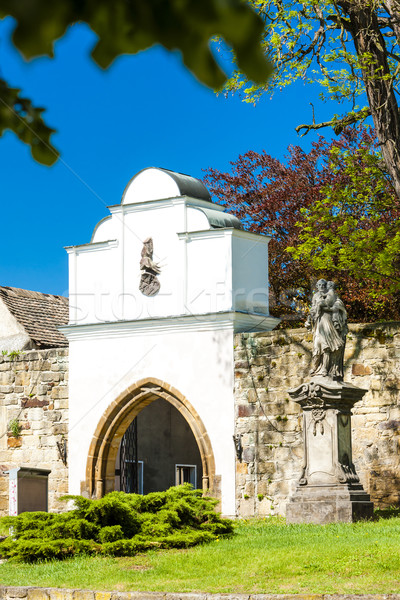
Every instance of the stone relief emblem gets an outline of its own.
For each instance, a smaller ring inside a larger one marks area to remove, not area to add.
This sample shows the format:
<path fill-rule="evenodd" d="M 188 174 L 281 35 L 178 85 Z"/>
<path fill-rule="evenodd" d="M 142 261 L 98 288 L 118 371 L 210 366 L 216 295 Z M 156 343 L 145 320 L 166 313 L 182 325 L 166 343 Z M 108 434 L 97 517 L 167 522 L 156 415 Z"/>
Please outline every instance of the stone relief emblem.
<path fill-rule="evenodd" d="M 145 295 L 150 297 L 156 295 L 160 288 L 160 283 L 157 277 L 161 270 L 157 263 L 153 262 L 153 240 L 149 237 L 144 241 L 142 251 L 141 253 L 140 268 L 142 272 L 139 285 L 139 290 Z"/>
<path fill-rule="evenodd" d="M 325 409 L 322 407 L 316 407 L 318 408 L 313 408 L 311 412 L 312 416 L 313 430 L 313 435 L 316 436 L 317 434 L 317 426 L 319 423 L 320 431 L 321 435 L 324 435 L 324 427 L 323 420 L 325 419 L 326 413 Z"/>
<path fill-rule="evenodd" d="M 342 301 L 337 294 L 334 282 L 322 279 L 317 282 L 317 290 L 313 296 L 310 314 L 304 326 L 313 331 L 313 350 L 311 375 L 327 376 L 338 381 L 343 381 L 343 363 L 346 338 L 348 332 L 347 321 L 347 312 Z"/>

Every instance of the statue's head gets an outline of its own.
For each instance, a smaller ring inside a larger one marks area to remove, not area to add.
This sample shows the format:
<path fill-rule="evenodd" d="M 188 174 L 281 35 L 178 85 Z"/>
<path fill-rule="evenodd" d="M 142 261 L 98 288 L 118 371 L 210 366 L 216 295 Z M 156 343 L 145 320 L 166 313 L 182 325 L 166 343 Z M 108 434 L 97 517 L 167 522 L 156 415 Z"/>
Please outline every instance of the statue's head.
<path fill-rule="evenodd" d="M 327 290 L 327 281 L 324 279 L 319 279 L 316 285 L 317 290 L 321 292 Z"/>
<path fill-rule="evenodd" d="M 335 291 L 336 289 L 336 283 L 332 281 L 328 281 L 327 283 L 327 287 L 329 291 L 331 289 Z"/>
<path fill-rule="evenodd" d="M 153 242 L 152 238 L 148 237 L 150 238 L 145 239 L 143 243 L 142 254 L 141 252 L 142 256 L 151 257 L 152 259 L 153 249 Z"/>

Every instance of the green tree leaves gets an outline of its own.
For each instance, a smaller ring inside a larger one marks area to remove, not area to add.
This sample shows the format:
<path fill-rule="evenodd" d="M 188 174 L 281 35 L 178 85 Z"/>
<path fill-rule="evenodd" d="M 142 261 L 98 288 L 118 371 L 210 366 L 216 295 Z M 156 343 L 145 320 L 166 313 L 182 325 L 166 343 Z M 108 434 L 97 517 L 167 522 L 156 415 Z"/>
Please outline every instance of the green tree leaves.
<path fill-rule="evenodd" d="M 286 314 L 293 320 L 295 310 L 307 301 L 314 281 L 322 277 L 336 280 L 340 287 L 341 295 L 352 321 L 371 321 L 379 319 L 398 319 L 400 315 L 400 201 L 395 192 L 373 132 L 366 127 L 346 128 L 339 137 L 330 143 L 320 137 L 308 154 L 298 147 L 289 147 L 289 155 L 283 163 L 265 153 L 247 152 L 232 163 L 231 173 L 223 173 L 208 168 L 205 180 L 211 192 L 226 206 L 241 219 L 246 228 L 258 233 L 273 232 L 269 250 L 271 299 L 276 315 L 282 317 Z"/>
<path fill-rule="evenodd" d="M 54 130 L 46 125 L 42 117 L 43 108 L 34 107 L 32 103 L 29 99 L 21 97 L 19 89 L 10 88 L 5 80 L 0 79 L 0 138 L 7 129 L 14 131 L 18 138 L 22 141 L 30 146 L 31 152 L 34 159 L 43 164 L 50 165 L 56 161 L 59 155 L 58 151 L 53 147 L 50 141 L 50 137 Z"/>
<path fill-rule="evenodd" d="M 326 126 L 332 126 L 336 133 L 350 123 L 363 120 L 371 114 L 387 171 L 391 176 L 396 193 L 400 198 L 400 117 L 398 104 L 395 94 L 399 80 L 400 10 L 398 2 L 377 0 L 306 0 L 300 3 L 293 0 L 251 0 L 265 20 L 264 40 L 265 52 L 276 67 L 273 77 L 266 84 L 258 85 L 250 82 L 238 69 L 225 87 L 229 91 L 241 90 L 246 101 L 255 102 L 263 93 L 283 88 L 298 80 L 320 87 L 321 100 L 332 100 L 339 104 L 350 102 L 350 110 L 341 116 L 335 115 L 329 122 L 315 123 L 313 114 L 312 122 L 297 128 L 306 132 Z M 367 105 L 359 109 L 359 101 Z"/>
<path fill-rule="evenodd" d="M 240 68 L 248 78 L 260 84 L 265 81 L 272 72 L 272 68 L 265 56 L 261 44 L 264 22 L 244 0 L 202 0 L 198 3 L 191 0 L 107 0 L 54 0 L 49 3 L 42 0 L 0 0 L 0 18 L 10 16 L 15 17 L 17 24 L 12 38 L 15 45 L 27 60 L 42 55 L 53 57 L 54 42 L 65 34 L 69 26 L 76 23 L 85 23 L 98 35 L 98 41 L 92 52 L 92 57 L 100 67 L 106 68 L 121 54 L 133 54 L 159 43 L 169 50 L 179 50 L 185 64 L 201 82 L 212 88 L 220 88 L 227 78 L 215 59 L 210 46 L 211 39 L 218 36 L 233 48 Z M 27 104 L 21 114 L 6 83 L 3 82 L 0 92 L 1 103 L 10 110 L 0 111 L 0 135 L 6 129 L 11 129 L 26 143 L 30 144 L 35 159 L 46 164 L 54 163 L 57 153 L 48 141 L 52 130 L 46 126 L 40 116 L 42 109 L 35 108 L 30 104 L 29 133 L 23 133 L 22 129 L 27 123 L 23 119 Z"/>
<path fill-rule="evenodd" d="M 365 283 L 371 298 L 400 293 L 400 203 L 393 190 L 380 153 L 369 144 L 362 143 L 356 151 L 341 150 L 337 146 L 330 150 L 329 166 L 333 174 L 340 176 L 341 185 L 326 185 L 321 188 L 319 199 L 311 205 L 302 209 L 302 220 L 298 222 L 300 244 L 287 250 L 295 257 L 309 262 L 313 268 L 337 272 L 339 278 L 345 274 Z"/>

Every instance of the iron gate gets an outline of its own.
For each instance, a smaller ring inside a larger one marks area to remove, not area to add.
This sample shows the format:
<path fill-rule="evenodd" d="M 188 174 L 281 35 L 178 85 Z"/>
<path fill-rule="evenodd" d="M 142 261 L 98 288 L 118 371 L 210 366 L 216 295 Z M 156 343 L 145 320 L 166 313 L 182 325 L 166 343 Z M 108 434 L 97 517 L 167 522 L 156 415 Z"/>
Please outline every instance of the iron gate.
<path fill-rule="evenodd" d="M 138 448 L 137 425 L 137 420 L 134 419 L 126 431 L 122 439 L 120 449 L 120 490 L 129 493 L 139 493 L 138 460 Z"/>

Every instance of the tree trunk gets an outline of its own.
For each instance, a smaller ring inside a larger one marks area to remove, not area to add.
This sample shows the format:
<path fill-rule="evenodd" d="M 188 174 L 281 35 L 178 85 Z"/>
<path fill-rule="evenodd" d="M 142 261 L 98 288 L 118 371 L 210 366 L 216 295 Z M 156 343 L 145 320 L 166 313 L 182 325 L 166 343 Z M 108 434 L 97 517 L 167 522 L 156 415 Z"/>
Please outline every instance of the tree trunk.
<path fill-rule="evenodd" d="M 372 0 L 339 0 L 338 4 L 342 9 L 350 22 L 350 29 L 354 42 L 356 51 L 361 65 L 366 92 L 377 136 L 380 143 L 382 154 L 389 173 L 392 177 L 396 194 L 400 199 L 400 119 L 398 105 L 394 94 L 393 83 L 387 59 L 387 52 L 384 38 L 381 33 L 376 11 Z"/>
<path fill-rule="evenodd" d="M 386 0 L 385 5 L 386 3 L 387 10 L 390 16 L 391 21 L 393 30 L 397 39 L 398 43 L 400 43 L 400 4 L 399 0 Z"/>

